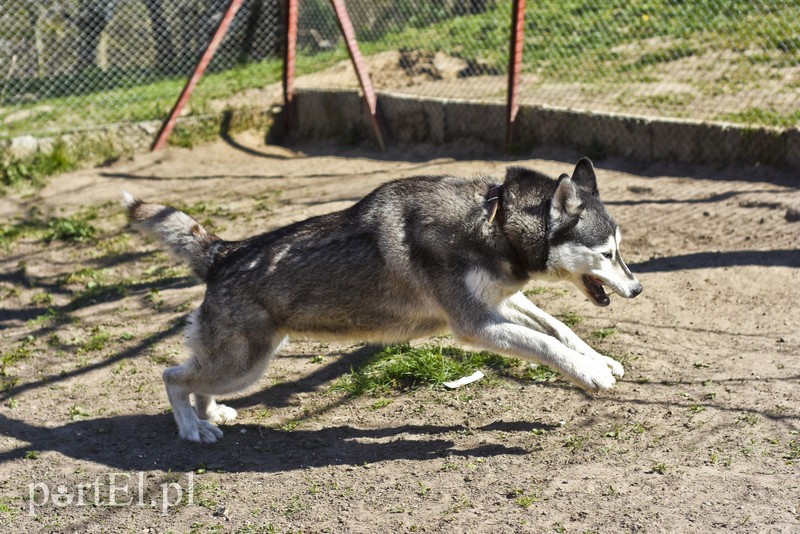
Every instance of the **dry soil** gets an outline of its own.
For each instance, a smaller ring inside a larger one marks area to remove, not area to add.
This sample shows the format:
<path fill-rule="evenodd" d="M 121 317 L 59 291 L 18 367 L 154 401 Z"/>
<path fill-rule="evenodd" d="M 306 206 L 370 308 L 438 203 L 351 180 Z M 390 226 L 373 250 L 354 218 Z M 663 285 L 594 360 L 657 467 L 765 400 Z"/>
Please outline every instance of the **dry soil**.
<path fill-rule="evenodd" d="M 143 198 L 186 206 L 224 237 L 238 238 L 348 206 L 386 180 L 421 174 L 500 175 L 511 161 L 476 147 L 398 147 L 383 155 L 358 148 L 264 146 L 256 135 L 244 134 L 229 142 L 138 157 L 107 167 L 54 177 L 43 190 L 0 197 L 0 224 L 52 217 L 94 218 L 98 236 L 85 242 L 42 241 L 40 231 L 18 240 L 0 253 L 0 348 L 20 359 L 5 368 L 0 416 L 0 528 L 7 532 L 412 532 L 797 532 L 800 524 L 800 306 L 800 223 L 787 220 L 787 210 L 800 208 L 799 180 L 764 169 L 712 169 L 661 164 L 641 166 L 615 160 L 597 161 L 601 194 L 624 232 L 623 254 L 646 287 L 634 301 L 614 298 L 610 308 L 595 308 L 572 286 L 531 282 L 528 288 L 534 303 L 575 323 L 574 329 L 601 351 L 625 361 L 626 375 L 612 391 L 591 396 L 562 381 L 487 379 L 458 390 L 427 389 L 353 398 L 329 391 L 333 382 L 376 352 L 363 344 L 291 340 L 256 387 L 224 399 L 240 413 L 218 444 L 200 445 L 179 441 L 161 380 L 161 370 L 183 359 L 182 320 L 202 299 L 203 287 L 152 242 L 128 230 L 118 200 L 124 188 Z M 516 161 L 555 175 L 569 171 L 579 154 L 541 152 Z"/>

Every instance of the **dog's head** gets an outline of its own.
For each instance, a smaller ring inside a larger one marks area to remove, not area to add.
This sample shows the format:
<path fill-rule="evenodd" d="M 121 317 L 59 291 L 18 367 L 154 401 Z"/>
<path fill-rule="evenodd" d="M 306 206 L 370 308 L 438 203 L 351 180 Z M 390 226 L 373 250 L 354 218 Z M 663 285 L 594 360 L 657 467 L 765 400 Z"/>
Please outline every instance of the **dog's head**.
<path fill-rule="evenodd" d="M 594 169 L 590 160 L 584 157 L 577 164 L 571 177 L 566 174 L 561 175 L 550 203 L 548 231 L 549 251 L 546 270 L 551 274 L 574 283 L 595 305 L 604 306 L 611 304 L 604 287 L 608 287 L 614 292 L 626 298 L 634 298 L 642 292 L 642 286 L 626 265 L 620 254 L 621 235 L 617 224 L 607 211 L 600 199 Z"/>

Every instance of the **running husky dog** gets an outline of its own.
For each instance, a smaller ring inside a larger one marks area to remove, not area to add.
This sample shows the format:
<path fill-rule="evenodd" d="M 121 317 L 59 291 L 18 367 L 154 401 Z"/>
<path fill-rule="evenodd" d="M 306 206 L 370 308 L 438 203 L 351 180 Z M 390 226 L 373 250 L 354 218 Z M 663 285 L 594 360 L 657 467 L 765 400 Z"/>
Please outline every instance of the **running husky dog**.
<path fill-rule="evenodd" d="M 578 162 L 571 177 L 564 173 L 557 181 L 534 170 L 510 166 L 501 185 L 489 177 L 469 179 L 447 176 L 420 176 L 386 183 L 346 210 L 308 219 L 243 241 L 226 241 L 204 230 L 193 218 L 173 208 L 143 202 L 125 192 L 124 199 L 131 221 L 161 239 L 173 253 L 187 261 L 195 275 L 206 283 L 207 291 L 201 307 L 192 313 L 186 335 L 191 356 L 185 364 L 164 370 L 163 377 L 181 437 L 196 442 L 215 442 L 223 433 L 214 424 L 232 420 L 237 411 L 215 402 L 214 396 L 234 393 L 257 381 L 289 334 L 386 342 L 405 341 L 451 330 L 456 339 L 470 346 L 550 366 L 584 390 L 610 389 L 624 372 L 619 363 L 594 351 L 565 325 L 533 305 L 519 290 L 531 277 L 572 281 L 595 305 L 606 306 L 611 302 L 603 286 L 628 299 L 639 295 L 643 288 L 619 256 L 620 232 L 600 200 L 592 162 L 586 157 Z"/>

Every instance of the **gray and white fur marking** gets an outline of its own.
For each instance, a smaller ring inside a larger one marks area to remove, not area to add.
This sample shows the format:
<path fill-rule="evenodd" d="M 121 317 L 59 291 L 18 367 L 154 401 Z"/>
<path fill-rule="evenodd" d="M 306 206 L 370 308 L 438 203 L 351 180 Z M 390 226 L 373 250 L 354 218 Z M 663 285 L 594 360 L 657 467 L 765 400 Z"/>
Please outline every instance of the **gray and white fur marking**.
<path fill-rule="evenodd" d="M 133 223 L 161 239 L 174 254 L 183 259 L 208 287 L 203 304 L 193 313 L 186 334 L 190 357 L 184 364 L 164 370 L 163 377 L 181 437 L 192 441 L 213 442 L 223 436 L 216 424 L 234 419 L 236 411 L 215 402 L 214 397 L 238 391 L 256 382 L 289 335 L 394 343 L 450 331 L 464 344 L 550 366 L 579 387 L 593 391 L 611 388 L 624 371 L 619 363 L 594 351 L 565 325 L 533 305 L 519 290 L 531 277 L 572 281 L 597 305 L 606 306 L 610 301 L 603 286 L 626 298 L 636 297 L 643 289 L 619 256 L 620 231 L 600 200 L 592 162 L 583 157 L 570 175 L 555 180 L 535 171 L 511 166 L 500 189 L 498 215 L 489 223 L 486 194 L 496 185 L 490 177 L 468 179 L 449 176 L 420 176 L 386 183 L 346 210 L 308 219 L 243 241 L 226 241 L 208 232 L 191 217 L 173 208 L 144 202 L 126 193 L 123 200 Z"/>

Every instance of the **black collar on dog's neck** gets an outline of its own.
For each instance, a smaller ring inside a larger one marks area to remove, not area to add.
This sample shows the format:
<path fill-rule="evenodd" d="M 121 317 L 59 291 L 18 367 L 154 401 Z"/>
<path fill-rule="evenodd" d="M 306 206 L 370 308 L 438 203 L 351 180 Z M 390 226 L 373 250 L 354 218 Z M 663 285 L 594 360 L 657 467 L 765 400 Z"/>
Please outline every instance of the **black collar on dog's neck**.
<path fill-rule="evenodd" d="M 485 198 L 487 213 L 487 224 L 492 225 L 496 220 L 499 234 L 503 236 L 501 241 L 505 241 L 508 251 L 506 258 L 510 260 L 512 267 L 514 277 L 521 281 L 524 281 L 530 278 L 530 270 L 524 256 L 517 248 L 511 238 L 507 235 L 505 226 L 507 221 L 505 207 L 503 203 L 503 197 L 504 189 L 502 185 L 494 185 L 488 191 Z"/>
<path fill-rule="evenodd" d="M 488 224 L 492 224 L 496 220 L 501 227 L 505 222 L 505 214 L 503 209 L 502 194 L 502 185 L 495 185 L 489 189 L 486 195 L 487 219 Z"/>

